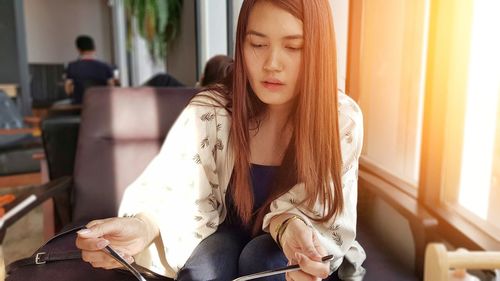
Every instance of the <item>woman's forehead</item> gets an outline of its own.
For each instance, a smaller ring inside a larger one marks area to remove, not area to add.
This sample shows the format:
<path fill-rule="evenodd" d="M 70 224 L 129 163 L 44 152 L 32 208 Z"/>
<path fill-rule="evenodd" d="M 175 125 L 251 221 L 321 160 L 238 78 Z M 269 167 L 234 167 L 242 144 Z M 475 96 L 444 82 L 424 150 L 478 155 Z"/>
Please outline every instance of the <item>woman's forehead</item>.
<path fill-rule="evenodd" d="M 247 24 L 247 34 L 251 33 L 263 36 L 264 37 L 281 38 L 303 36 L 303 28 L 302 21 L 297 18 L 285 10 L 267 1 L 258 1 L 252 9 Z"/>

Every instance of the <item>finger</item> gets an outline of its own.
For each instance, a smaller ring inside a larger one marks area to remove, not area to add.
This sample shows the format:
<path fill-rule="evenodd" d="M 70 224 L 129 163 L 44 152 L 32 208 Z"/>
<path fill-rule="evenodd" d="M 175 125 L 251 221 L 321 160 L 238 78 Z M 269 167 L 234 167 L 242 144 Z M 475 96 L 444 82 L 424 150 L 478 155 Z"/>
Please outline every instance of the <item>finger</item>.
<path fill-rule="evenodd" d="M 297 271 L 295 271 L 289 272 L 287 273 L 290 279 L 291 280 L 310 281 L 316 281 L 317 279 L 317 278 L 304 272 L 301 270 Z"/>
<path fill-rule="evenodd" d="M 101 263 L 114 261 L 114 259 L 104 252 L 102 251 L 82 251 L 82 260 L 93 263 L 96 262 L 101 262 Z"/>
<path fill-rule="evenodd" d="M 77 248 L 84 250 L 91 251 L 96 251 L 104 249 L 104 248 L 110 244 L 110 241 L 102 238 L 92 238 L 86 239 L 78 237 L 76 240 L 76 244 Z"/>
<path fill-rule="evenodd" d="M 111 261 L 97 262 L 93 262 L 89 263 L 95 268 L 99 268 L 110 269 L 119 268 L 123 266 L 115 260 L 109 260 Z"/>
<path fill-rule="evenodd" d="M 87 228 L 77 231 L 79 237 L 86 238 L 96 238 L 101 237 L 105 235 L 111 234 L 119 231 L 120 226 L 116 219 L 112 218 L 113 219 L 107 219 L 103 220 L 93 221 L 87 225 Z"/>
<path fill-rule="evenodd" d="M 103 251 L 82 251 L 82 260 L 83 260 L 90 263 L 103 265 L 112 263 L 113 264 L 120 264 L 120 262 L 119 262 L 109 254 Z M 129 263 L 133 263 L 134 262 L 134 258 L 128 255 L 126 255 L 120 252 L 116 252 Z"/>
<path fill-rule="evenodd" d="M 328 264 L 321 262 L 315 261 L 310 259 L 307 256 L 300 253 L 296 253 L 296 258 L 300 267 L 302 271 L 313 276 L 322 278 L 323 279 L 327 278 L 329 274 L 329 268 Z"/>

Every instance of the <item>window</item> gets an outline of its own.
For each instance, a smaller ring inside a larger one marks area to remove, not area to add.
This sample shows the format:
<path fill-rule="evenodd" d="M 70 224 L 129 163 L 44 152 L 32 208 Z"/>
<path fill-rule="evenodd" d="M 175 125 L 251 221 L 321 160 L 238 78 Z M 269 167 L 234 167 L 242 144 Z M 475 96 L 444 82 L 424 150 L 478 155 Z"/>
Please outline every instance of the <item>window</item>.
<path fill-rule="evenodd" d="M 441 1 L 437 0 L 413 1 L 372 0 L 350 2 L 350 21 L 347 92 L 357 100 L 363 110 L 365 125 L 365 139 L 361 162 L 361 168 L 413 196 L 439 219 L 440 232 L 452 243 L 474 249 L 500 250 L 500 242 L 500 174 L 500 38 L 497 34 L 500 18 L 496 13 L 500 8 L 500 1 Z"/>
<path fill-rule="evenodd" d="M 466 218 L 475 223 L 489 233 L 500 237 L 500 205 L 493 200 L 500 198 L 500 167 L 499 162 L 500 148 L 500 52 L 500 38 L 491 35 L 500 24 L 498 17 L 493 11 L 500 9 L 500 3 L 496 1 L 475 1 L 473 7 L 469 46 L 469 54 L 463 57 L 469 57 L 465 64 L 467 70 L 464 89 L 449 96 L 447 104 L 447 117 L 446 124 L 450 124 L 445 132 L 445 152 L 443 164 L 449 168 L 444 167 L 443 198 L 444 203 Z"/>
<path fill-rule="evenodd" d="M 365 129 L 365 141 L 363 151 L 363 160 L 366 165 L 372 166 L 408 183 L 407 186 L 414 187 L 418 185 L 422 111 L 424 88 L 424 78 L 428 12 L 428 1 L 405 1 L 371 0 L 358 7 L 356 1 L 351 1 L 351 14 L 360 8 L 359 18 L 351 20 L 351 36 L 353 24 L 359 25 L 359 42 L 349 48 L 350 52 L 359 46 L 359 61 L 354 61 L 351 53 L 351 63 L 357 64 L 358 69 L 353 70 L 351 65 L 349 81 L 349 91 L 357 96 L 364 115 Z M 416 190 L 413 190 L 412 194 L 416 195 Z"/>
<path fill-rule="evenodd" d="M 466 236 L 465 242 L 478 248 L 493 250 L 500 248 L 500 206 L 496 200 L 500 199 L 499 168 L 500 147 L 500 54 L 500 38 L 491 35 L 497 33 L 496 27 L 500 26 L 500 19 L 495 13 L 500 7 L 500 1 L 433 1 L 430 29 L 429 52 L 424 120 L 421 174 L 419 195 L 422 201 L 442 219 L 444 227 L 452 237 Z"/>

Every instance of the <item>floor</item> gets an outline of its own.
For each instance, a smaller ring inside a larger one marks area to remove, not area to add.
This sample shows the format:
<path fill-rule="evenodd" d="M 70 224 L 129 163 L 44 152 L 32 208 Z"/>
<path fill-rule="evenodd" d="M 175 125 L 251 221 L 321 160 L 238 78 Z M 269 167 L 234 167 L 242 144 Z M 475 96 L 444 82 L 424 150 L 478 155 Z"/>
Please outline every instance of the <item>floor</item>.
<path fill-rule="evenodd" d="M 29 256 L 44 243 L 43 230 L 43 217 L 42 208 L 38 207 L 32 211 L 13 225 L 8 228 L 3 244 L 3 252 L 6 265 L 18 259 Z M 2 188 L 0 191 L 0 195 L 8 193 L 19 194 L 26 190 L 26 187 L 17 187 L 13 188 Z"/>

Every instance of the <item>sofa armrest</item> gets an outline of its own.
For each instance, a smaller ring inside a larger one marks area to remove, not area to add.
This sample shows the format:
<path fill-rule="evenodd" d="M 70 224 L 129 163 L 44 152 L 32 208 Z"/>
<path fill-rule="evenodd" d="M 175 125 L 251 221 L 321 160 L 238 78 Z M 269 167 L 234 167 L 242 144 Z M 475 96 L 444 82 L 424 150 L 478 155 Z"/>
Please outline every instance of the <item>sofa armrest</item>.
<path fill-rule="evenodd" d="M 12 202 L 5 206 L 5 214 L 0 219 L 0 242 L 3 242 L 7 228 L 16 222 L 25 215 L 48 199 L 68 190 L 72 184 L 72 177 L 63 177 L 40 186 L 34 186 L 30 191 L 19 196 Z"/>

